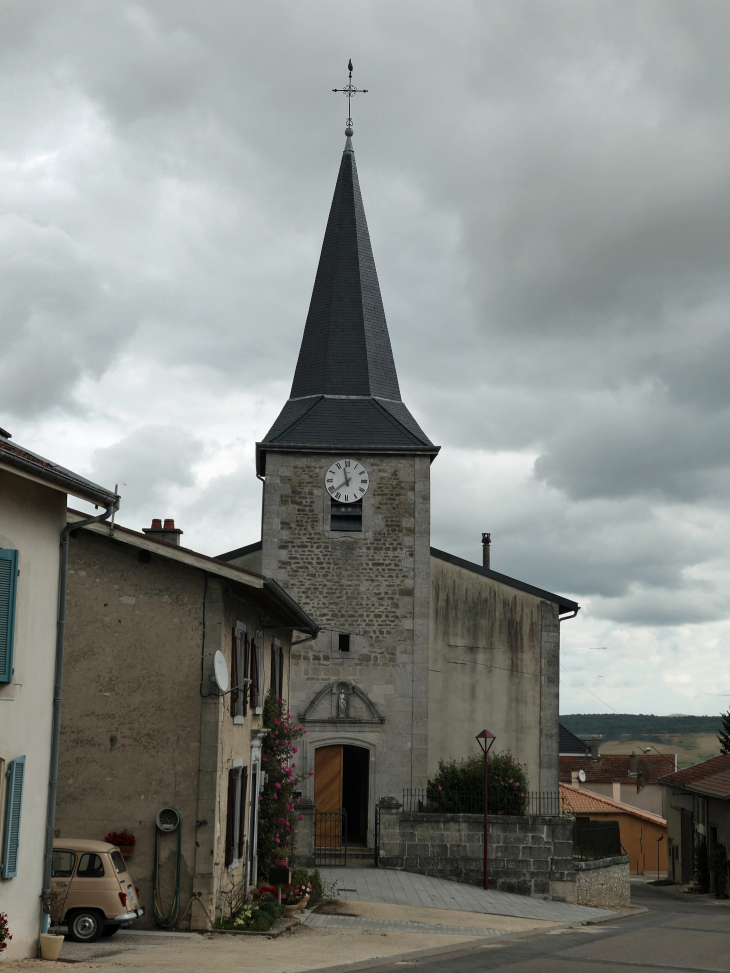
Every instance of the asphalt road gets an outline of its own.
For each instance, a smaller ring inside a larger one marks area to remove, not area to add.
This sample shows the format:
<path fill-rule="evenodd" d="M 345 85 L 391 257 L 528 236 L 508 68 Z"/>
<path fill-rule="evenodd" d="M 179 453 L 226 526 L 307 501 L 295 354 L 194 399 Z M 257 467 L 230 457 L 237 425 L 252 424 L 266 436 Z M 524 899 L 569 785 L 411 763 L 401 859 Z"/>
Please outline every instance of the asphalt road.
<path fill-rule="evenodd" d="M 383 966 L 390 973 L 410 965 L 418 968 L 418 973 L 479 973 L 502 970 L 512 973 L 636 973 L 639 969 L 659 973 L 730 973 L 730 906 L 684 894 L 632 884 L 632 904 L 644 906 L 649 912 L 636 916 L 568 930 L 561 930 L 527 939 L 493 943 L 459 955 L 453 954 L 440 959 Z"/>

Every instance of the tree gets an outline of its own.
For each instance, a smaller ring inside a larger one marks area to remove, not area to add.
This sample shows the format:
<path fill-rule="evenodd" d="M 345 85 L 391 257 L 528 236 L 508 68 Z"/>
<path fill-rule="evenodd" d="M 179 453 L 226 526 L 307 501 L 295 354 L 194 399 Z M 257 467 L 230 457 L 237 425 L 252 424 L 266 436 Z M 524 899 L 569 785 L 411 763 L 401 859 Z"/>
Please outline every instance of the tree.
<path fill-rule="evenodd" d="M 730 753 L 730 709 L 728 712 L 721 715 L 722 725 L 720 732 L 718 734 L 718 739 L 720 743 L 720 750 L 722 754 Z"/>

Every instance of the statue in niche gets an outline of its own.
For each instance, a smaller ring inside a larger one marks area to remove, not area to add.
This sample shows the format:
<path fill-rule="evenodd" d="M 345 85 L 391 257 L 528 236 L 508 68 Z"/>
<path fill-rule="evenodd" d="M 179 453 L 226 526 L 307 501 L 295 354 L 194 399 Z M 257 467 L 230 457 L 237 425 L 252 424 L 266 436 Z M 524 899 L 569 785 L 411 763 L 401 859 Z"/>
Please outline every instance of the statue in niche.
<path fill-rule="evenodd" d="M 338 699 L 338 714 L 339 718 L 344 719 L 347 715 L 347 699 L 345 689 L 342 687 Z"/>

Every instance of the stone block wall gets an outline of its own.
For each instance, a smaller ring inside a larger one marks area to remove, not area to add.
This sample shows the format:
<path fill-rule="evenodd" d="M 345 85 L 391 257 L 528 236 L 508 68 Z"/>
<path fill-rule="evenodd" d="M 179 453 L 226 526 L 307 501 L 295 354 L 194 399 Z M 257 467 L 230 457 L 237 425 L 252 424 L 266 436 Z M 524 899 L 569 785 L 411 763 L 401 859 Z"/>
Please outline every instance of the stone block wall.
<path fill-rule="evenodd" d="M 630 856 L 626 855 L 593 861 L 576 862 L 576 902 L 580 905 L 612 909 L 624 909 L 630 905 Z"/>
<path fill-rule="evenodd" d="M 572 853 L 572 818 L 541 816 L 494 817 L 489 819 L 489 887 L 513 893 L 571 902 L 576 902 L 576 876 Z M 482 886 L 483 878 L 483 817 L 475 814 L 433 814 L 401 813 L 398 803 L 380 802 L 380 865 Z"/>

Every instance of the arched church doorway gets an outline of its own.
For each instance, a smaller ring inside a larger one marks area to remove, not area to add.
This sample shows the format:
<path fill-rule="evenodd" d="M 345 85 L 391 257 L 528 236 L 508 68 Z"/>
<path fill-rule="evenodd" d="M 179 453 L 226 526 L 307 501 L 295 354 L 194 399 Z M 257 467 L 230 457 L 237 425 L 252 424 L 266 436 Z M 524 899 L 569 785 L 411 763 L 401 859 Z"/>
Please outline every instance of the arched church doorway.
<path fill-rule="evenodd" d="M 347 812 L 347 842 L 366 842 L 368 821 L 369 767 L 370 752 L 366 748 L 349 745 L 322 746 L 315 750 L 314 799 L 318 811 L 329 811 L 344 808 Z"/>

